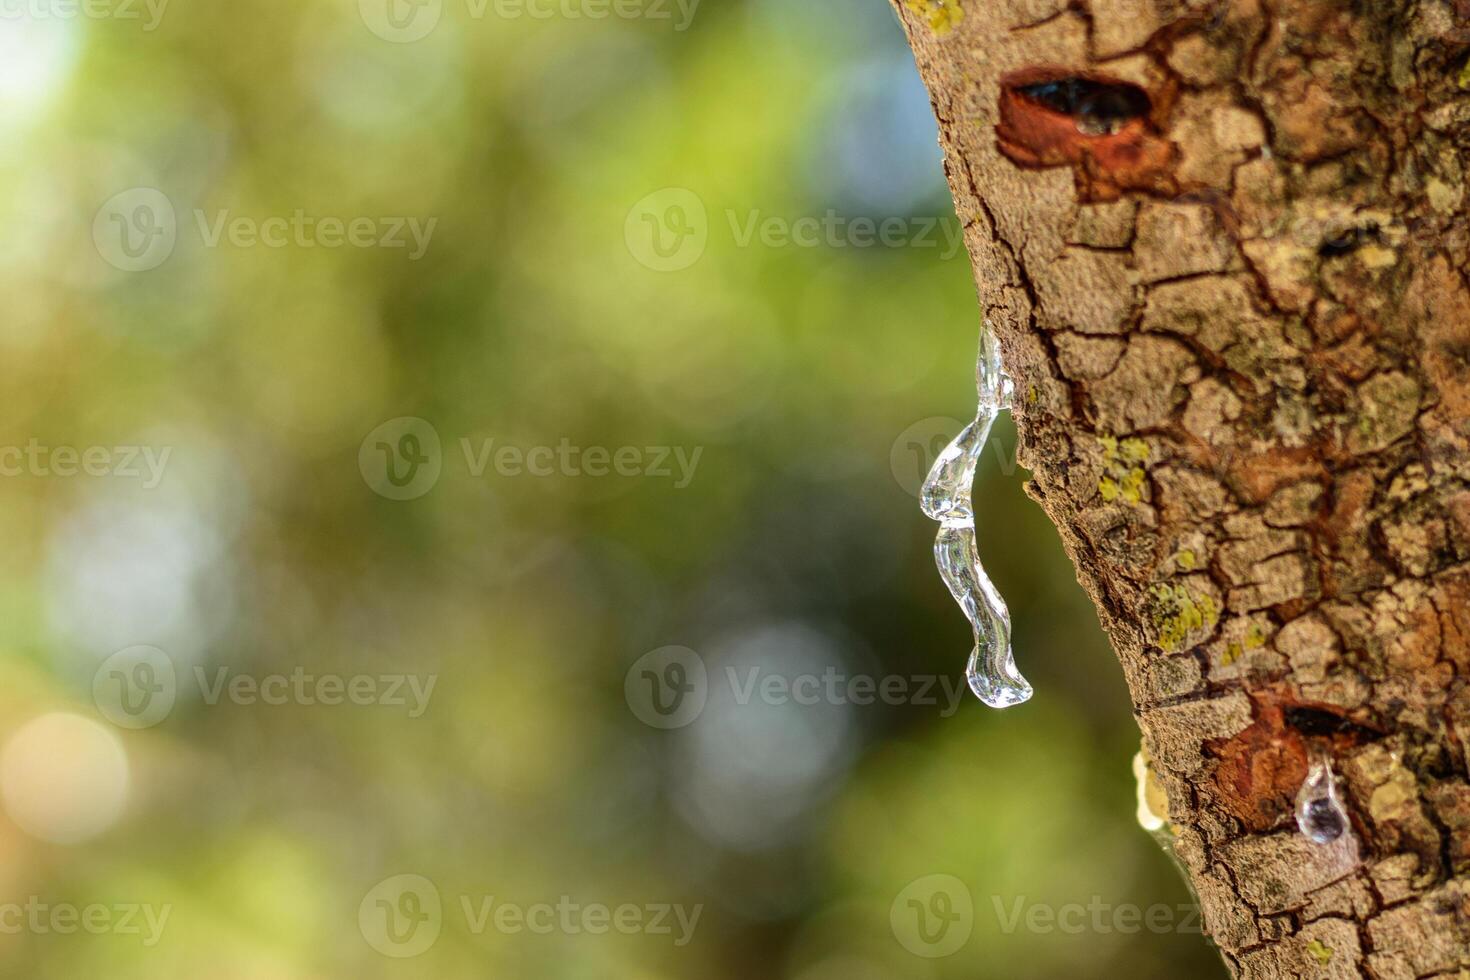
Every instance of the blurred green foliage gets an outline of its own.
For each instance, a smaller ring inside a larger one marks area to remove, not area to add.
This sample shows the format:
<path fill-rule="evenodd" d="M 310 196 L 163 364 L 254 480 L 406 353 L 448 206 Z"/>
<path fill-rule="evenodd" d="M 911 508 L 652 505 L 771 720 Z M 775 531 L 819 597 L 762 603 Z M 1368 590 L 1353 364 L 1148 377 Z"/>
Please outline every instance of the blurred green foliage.
<path fill-rule="evenodd" d="M 973 408 L 977 299 L 946 192 L 927 104 L 896 21 L 880 0 L 707 3 L 689 20 L 630 17 L 517 16 L 502 2 L 381 2 L 194 4 L 173 0 L 150 27 L 115 4 L 83 15 L 54 4 L 0 19 L 0 212 L 6 217 L 0 447 L 50 447 L 0 480 L 0 739 L 55 711 L 95 721 L 126 750 L 127 808 L 90 841 L 58 845 L 34 821 L 102 808 L 77 746 L 0 765 L 0 903 L 142 904 L 171 910 L 159 941 L 0 924 L 0 970 L 27 978 L 588 977 L 1005 978 L 1220 975 L 1208 943 L 1190 932 L 1005 928 L 1015 906 L 1188 904 L 1183 882 L 1133 818 L 1135 730 L 1116 665 L 1047 521 L 1023 495 L 1005 422 L 978 485 L 981 549 L 1015 615 L 1017 657 L 1039 696 L 999 715 L 973 701 L 881 704 L 739 704 L 724 687 L 728 671 L 960 681 L 969 634 L 931 565 L 933 531 L 912 494 L 934 451 Z M 438 685 L 421 717 L 395 706 L 207 702 L 194 669 L 238 675 L 435 676 Z M 703 906 L 693 938 L 475 928 L 468 914 L 488 895 L 500 902 Z M 710 705 L 686 728 L 645 726 L 625 700 L 625 677 L 641 656 L 672 643 L 696 650 L 710 669 Z M 915 956 L 894 935 L 894 902 L 909 883 L 936 873 L 957 877 L 973 897 L 973 935 L 953 956 Z M 93 686 L 109 656 L 140 643 L 163 650 L 177 669 L 177 704 L 156 726 L 111 725 Z M 381 955 L 359 915 L 378 882 L 404 873 L 431 880 L 443 903 L 438 941 L 415 959 Z M 365 477 L 369 433 L 399 417 L 423 418 L 441 440 L 439 479 L 416 500 L 388 500 Z M 516 472 L 493 452 L 564 446 L 639 449 L 639 476 Z M 156 267 L 130 272 L 117 243 L 169 216 L 106 205 L 129 188 L 154 188 L 173 206 L 173 250 Z M 54 447 L 146 447 L 169 456 L 158 485 L 121 473 L 66 475 Z M 302 212 L 318 229 L 281 247 L 210 231 L 222 211 L 254 228 Z M 375 245 L 326 247 L 320 218 L 373 219 Z M 380 243 L 393 219 L 436 220 L 422 257 Z M 661 272 L 650 235 L 704 237 L 697 261 Z M 700 453 L 686 486 L 654 473 L 651 446 Z M 703 213 L 638 207 L 668 187 L 688 192 Z M 440 18 L 422 39 L 381 36 L 424 15 Z M 898 218 L 888 245 L 863 231 Z"/>

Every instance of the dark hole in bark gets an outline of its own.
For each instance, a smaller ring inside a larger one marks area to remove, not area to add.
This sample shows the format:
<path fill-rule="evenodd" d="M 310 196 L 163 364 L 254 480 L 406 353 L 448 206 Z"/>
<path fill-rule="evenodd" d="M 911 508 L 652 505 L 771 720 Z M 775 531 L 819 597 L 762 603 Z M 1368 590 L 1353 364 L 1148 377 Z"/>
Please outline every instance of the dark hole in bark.
<path fill-rule="evenodd" d="M 1302 706 L 1292 706 L 1284 709 L 1284 719 L 1287 725 L 1304 735 L 1317 737 L 1348 736 L 1358 741 L 1370 741 L 1381 737 L 1381 733 L 1332 712 L 1318 708 Z"/>
<path fill-rule="evenodd" d="M 1377 222 L 1370 222 L 1362 226 L 1348 229 L 1335 236 L 1324 239 L 1318 250 L 1319 256 L 1326 258 L 1341 256 L 1351 253 L 1369 242 L 1381 240 L 1381 230 Z"/>
<path fill-rule="evenodd" d="M 1124 83 L 1101 82 L 1079 77 L 1070 77 L 1017 86 L 1015 91 L 1024 98 L 1059 113 L 1074 117 L 1081 132 L 1093 134 L 1116 133 L 1123 124 L 1133 119 L 1146 117 L 1153 107 L 1147 93 L 1139 87 Z"/>

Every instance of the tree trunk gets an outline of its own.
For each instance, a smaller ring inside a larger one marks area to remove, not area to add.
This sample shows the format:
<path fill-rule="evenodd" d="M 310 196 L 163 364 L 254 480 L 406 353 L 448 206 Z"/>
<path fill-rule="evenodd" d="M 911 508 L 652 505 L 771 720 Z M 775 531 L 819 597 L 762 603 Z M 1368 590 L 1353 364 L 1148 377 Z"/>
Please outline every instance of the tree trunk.
<path fill-rule="evenodd" d="M 1015 383 L 1021 461 L 1035 474 L 1027 489 L 1057 526 L 1122 663 L 1179 859 L 1194 882 L 1209 930 L 1238 977 L 1465 977 L 1470 964 L 1470 306 L 1465 178 L 1470 162 L 1470 0 L 894 0 L 933 100 L 957 211 L 965 227 L 984 311 Z M 1316 844 L 1297 830 L 1293 802 L 1314 758 L 1331 760 L 1351 827 L 1336 843 Z"/>

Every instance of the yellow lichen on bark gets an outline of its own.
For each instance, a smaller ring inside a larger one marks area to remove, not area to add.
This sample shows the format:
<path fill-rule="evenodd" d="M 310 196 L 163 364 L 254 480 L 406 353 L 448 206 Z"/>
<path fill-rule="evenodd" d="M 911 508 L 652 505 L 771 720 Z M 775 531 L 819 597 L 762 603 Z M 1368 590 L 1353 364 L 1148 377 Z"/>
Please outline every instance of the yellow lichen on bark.
<path fill-rule="evenodd" d="M 939 35 L 947 34 L 964 18 L 960 0 L 904 0 L 905 6 L 915 14 L 925 19 L 930 29 Z"/>

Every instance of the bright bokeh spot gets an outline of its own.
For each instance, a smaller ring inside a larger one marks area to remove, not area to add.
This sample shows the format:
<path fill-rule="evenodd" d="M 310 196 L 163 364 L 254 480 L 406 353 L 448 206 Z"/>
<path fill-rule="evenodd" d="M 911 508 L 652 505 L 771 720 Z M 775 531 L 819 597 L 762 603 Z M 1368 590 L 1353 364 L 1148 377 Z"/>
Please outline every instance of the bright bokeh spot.
<path fill-rule="evenodd" d="M 27 16 L 16 16 L 13 10 L 0 17 L 0 126 L 7 129 L 37 116 L 46 109 L 63 88 L 74 67 L 79 46 L 79 33 L 76 20 L 34 18 Z"/>
<path fill-rule="evenodd" d="M 54 713 L 32 720 L 13 734 L 0 755 L 0 791 L 8 814 L 17 825 L 36 838 L 59 844 L 77 844 L 91 839 L 110 829 L 120 817 L 127 801 L 130 778 L 127 756 L 115 734 L 96 722 L 72 713 Z"/>

